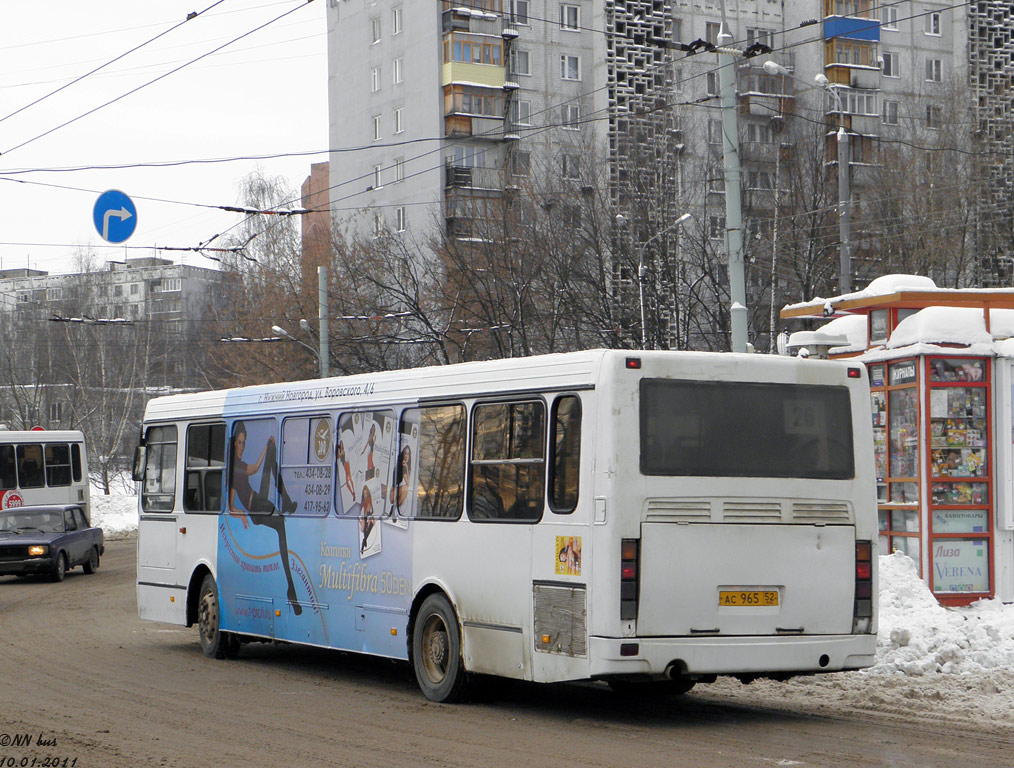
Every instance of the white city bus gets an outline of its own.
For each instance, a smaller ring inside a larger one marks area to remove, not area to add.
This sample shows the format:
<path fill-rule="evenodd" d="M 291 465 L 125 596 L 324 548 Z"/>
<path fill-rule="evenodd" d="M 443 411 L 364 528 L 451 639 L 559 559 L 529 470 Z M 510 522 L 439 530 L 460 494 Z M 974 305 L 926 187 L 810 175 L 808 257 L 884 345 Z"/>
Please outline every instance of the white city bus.
<path fill-rule="evenodd" d="M 58 505 L 73 504 L 81 506 L 89 520 L 89 479 L 84 437 L 79 430 L 47 430 L 39 429 L 22 431 L 0 429 L 0 509 L 34 505 Z"/>
<path fill-rule="evenodd" d="M 438 701 L 458 700 L 483 674 L 542 682 L 599 679 L 624 690 L 681 692 L 723 673 L 746 679 L 857 669 L 874 663 L 877 517 L 868 385 L 860 365 L 755 355 L 597 350 L 157 398 L 147 406 L 134 472 L 141 483 L 137 591 L 141 618 L 198 627 L 204 653 L 214 658 L 234 657 L 243 641 L 280 640 L 409 660 L 425 696 Z"/>

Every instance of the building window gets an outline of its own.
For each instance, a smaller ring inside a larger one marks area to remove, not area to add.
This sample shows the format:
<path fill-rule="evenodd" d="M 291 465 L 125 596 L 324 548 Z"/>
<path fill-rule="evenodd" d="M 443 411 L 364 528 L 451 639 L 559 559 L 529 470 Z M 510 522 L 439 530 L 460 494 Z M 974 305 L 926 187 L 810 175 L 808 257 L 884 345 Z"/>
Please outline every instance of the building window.
<path fill-rule="evenodd" d="M 121 297 L 123 294 L 123 287 L 120 283 L 114 286 L 113 291 L 113 297 Z"/>
<path fill-rule="evenodd" d="M 881 7 L 881 29 L 888 30 L 898 30 L 898 10 L 897 6 L 892 5 L 890 6 Z"/>
<path fill-rule="evenodd" d="M 461 85 L 454 84 L 445 87 L 445 114 L 457 113 L 484 116 L 503 117 L 502 98 L 502 92 L 498 89 Z"/>
<path fill-rule="evenodd" d="M 722 124 L 720 120 L 709 120 L 708 125 L 708 142 L 711 144 L 722 144 Z"/>
<path fill-rule="evenodd" d="M 530 65 L 530 56 L 527 50 L 513 49 L 510 55 L 510 71 L 512 75 L 524 75 L 526 76 L 531 74 Z"/>
<path fill-rule="evenodd" d="M 942 82 L 942 59 L 926 59 L 926 80 L 932 82 Z"/>
<path fill-rule="evenodd" d="M 512 109 L 512 122 L 517 125 L 530 125 L 531 105 L 531 101 L 525 100 L 517 100 L 512 102 L 511 111 Z"/>
<path fill-rule="evenodd" d="M 763 29 L 747 28 L 747 46 L 756 43 L 765 45 L 774 48 L 773 31 Z"/>
<path fill-rule="evenodd" d="M 377 44 L 381 39 L 381 20 L 379 16 L 373 18 L 370 20 L 371 30 L 371 44 Z"/>
<path fill-rule="evenodd" d="M 511 10 L 514 23 L 527 26 L 529 23 L 529 12 L 530 4 L 529 0 L 511 0 Z"/>
<path fill-rule="evenodd" d="M 402 6 L 397 6 L 392 9 L 392 35 L 396 35 L 402 32 Z"/>
<path fill-rule="evenodd" d="M 570 80 L 577 81 L 581 79 L 580 57 L 578 56 L 564 54 L 560 56 L 561 68 L 561 78 L 565 80 Z"/>
<path fill-rule="evenodd" d="M 721 27 L 720 23 L 716 22 L 706 22 L 706 33 L 705 38 L 707 42 L 713 45 L 718 45 L 718 37 Z"/>
<path fill-rule="evenodd" d="M 682 20 L 675 17 L 672 21 L 672 40 L 675 42 L 682 42 Z"/>
<path fill-rule="evenodd" d="M 774 133 L 769 123 L 748 123 L 746 126 L 746 141 L 754 143 L 774 143 Z"/>
<path fill-rule="evenodd" d="M 381 87 L 380 81 L 381 75 L 380 67 L 373 67 L 371 70 L 371 92 L 374 93 L 379 91 Z"/>
<path fill-rule="evenodd" d="M 59 422 L 62 418 L 62 402 L 57 401 L 49 403 L 49 418 L 50 422 Z"/>
<path fill-rule="evenodd" d="M 935 130 L 941 128 L 941 107 L 934 105 L 926 105 L 926 127 Z"/>
<path fill-rule="evenodd" d="M 375 115 L 372 117 L 373 125 L 373 140 L 376 141 L 382 139 L 382 129 L 381 125 L 382 121 L 382 115 Z"/>
<path fill-rule="evenodd" d="M 925 18 L 926 23 L 925 32 L 926 35 L 941 36 L 941 12 L 930 12 Z"/>
<path fill-rule="evenodd" d="M 403 82 L 403 76 L 402 72 L 403 60 L 401 57 L 393 60 L 392 64 L 393 78 L 393 83 L 396 84 Z"/>
<path fill-rule="evenodd" d="M 884 101 L 883 118 L 883 122 L 888 125 L 899 125 L 899 102 L 895 101 Z"/>
<path fill-rule="evenodd" d="M 383 212 L 374 212 L 374 237 L 380 237 L 384 232 L 385 226 Z"/>
<path fill-rule="evenodd" d="M 897 53 L 885 52 L 882 54 L 883 60 L 883 75 L 886 77 L 891 77 L 895 78 L 900 77 L 900 65 L 899 56 Z"/>
<path fill-rule="evenodd" d="M 394 181 L 396 183 L 404 181 L 405 175 L 405 162 L 404 158 L 396 158 L 394 162 L 395 177 Z"/>
<path fill-rule="evenodd" d="M 395 209 L 396 227 L 396 231 L 400 232 L 404 232 L 407 227 L 406 209 L 403 205 Z"/>
<path fill-rule="evenodd" d="M 403 119 L 403 108 L 399 107 L 394 109 L 393 133 L 398 134 L 404 132 Z"/>
<path fill-rule="evenodd" d="M 477 64 L 485 64 L 495 66 L 501 66 L 502 56 L 502 42 L 489 37 L 459 33 L 454 33 L 444 39 L 444 62 L 459 62 Z"/>
<path fill-rule="evenodd" d="M 580 155 L 565 153 L 562 157 L 562 176 L 566 179 L 580 179 Z"/>
<path fill-rule="evenodd" d="M 723 239 L 725 235 L 725 217 L 720 215 L 710 215 L 708 221 L 708 230 L 709 238 L 714 239 Z"/>
<path fill-rule="evenodd" d="M 560 25 L 561 29 L 573 31 L 579 31 L 580 27 L 580 6 L 569 4 L 560 4 Z"/>
<path fill-rule="evenodd" d="M 531 161 L 529 152 L 519 151 L 515 151 L 511 153 L 511 170 L 513 175 L 527 177 L 530 173 L 530 169 Z"/>
<path fill-rule="evenodd" d="M 139 285 L 135 283 L 130 285 L 130 294 L 132 295 L 136 295 L 139 291 Z"/>
<path fill-rule="evenodd" d="M 876 97 L 874 93 L 857 92 L 852 90 L 844 91 L 838 91 L 844 95 L 844 103 L 845 111 L 850 114 L 861 115 L 874 115 L 878 114 L 876 106 Z"/>
<path fill-rule="evenodd" d="M 561 112 L 561 121 L 563 129 L 572 130 L 580 130 L 580 109 L 579 105 L 573 105 L 569 104 L 563 106 Z"/>
<path fill-rule="evenodd" d="M 373 188 L 378 189 L 383 186 L 382 177 L 382 172 L 383 168 L 381 164 L 375 164 L 373 167 Z"/>
<path fill-rule="evenodd" d="M 718 96 L 720 93 L 720 87 L 718 73 L 713 71 L 706 72 L 706 93 L 710 96 Z"/>

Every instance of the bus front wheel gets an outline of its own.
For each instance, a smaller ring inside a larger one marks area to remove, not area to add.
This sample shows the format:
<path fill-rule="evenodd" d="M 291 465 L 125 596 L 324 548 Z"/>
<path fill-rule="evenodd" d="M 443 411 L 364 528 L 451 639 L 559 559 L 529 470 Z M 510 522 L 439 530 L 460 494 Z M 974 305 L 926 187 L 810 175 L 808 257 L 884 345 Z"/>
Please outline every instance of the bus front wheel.
<path fill-rule="evenodd" d="M 201 586 L 198 603 L 198 625 L 201 648 L 206 656 L 217 659 L 233 658 L 237 655 L 239 645 L 238 641 L 232 633 L 222 631 L 220 627 L 221 614 L 216 581 L 210 573 L 205 576 Z"/>
<path fill-rule="evenodd" d="M 414 672 L 421 690 L 428 699 L 438 702 L 454 702 L 464 700 L 467 689 L 467 674 L 464 668 L 461 652 L 461 637 L 455 612 L 446 597 L 441 594 L 433 594 L 426 598 L 420 607 L 414 623 L 412 648 Z"/>

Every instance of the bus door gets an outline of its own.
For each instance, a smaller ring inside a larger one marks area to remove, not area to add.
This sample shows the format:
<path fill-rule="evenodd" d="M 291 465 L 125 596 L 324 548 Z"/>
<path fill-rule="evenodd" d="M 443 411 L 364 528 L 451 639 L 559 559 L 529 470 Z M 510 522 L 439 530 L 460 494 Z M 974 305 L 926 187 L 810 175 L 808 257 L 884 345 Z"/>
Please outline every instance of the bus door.
<path fill-rule="evenodd" d="M 591 550 L 590 522 L 593 506 L 590 493 L 580 494 L 582 403 L 578 394 L 563 394 L 554 397 L 549 404 L 546 506 L 541 522 L 533 529 L 532 600 L 533 669 L 535 680 L 548 681 L 580 678 L 587 675 L 588 600 L 589 562 Z"/>
<path fill-rule="evenodd" d="M 177 472 L 178 428 L 175 424 L 148 426 L 144 436 L 143 447 L 139 447 L 135 459 L 133 478 L 141 484 L 137 566 L 138 570 L 139 609 L 141 618 L 185 624 L 185 581 L 181 586 L 176 573 L 176 557 L 178 529 L 178 515 L 182 510 L 177 501 Z M 141 599 L 141 592 L 153 592 L 151 600 Z M 177 599 L 182 590 L 183 599 Z"/>
<path fill-rule="evenodd" d="M 188 585 L 191 574 L 199 561 L 214 566 L 217 547 L 219 514 L 224 510 L 223 489 L 226 448 L 226 428 L 224 422 L 187 425 L 185 436 L 185 446 L 183 452 L 182 511 L 175 529 L 176 584 Z"/>
<path fill-rule="evenodd" d="M 540 399 L 521 401 L 476 403 L 472 409 L 466 507 L 469 524 L 457 527 L 465 550 L 455 557 L 457 572 L 453 584 L 458 597 L 464 636 L 463 649 L 468 670 L 517 678 L 531 678 L 530 625 L 532 543 L 534 527 L 545 513 L 546 404 Z"/>

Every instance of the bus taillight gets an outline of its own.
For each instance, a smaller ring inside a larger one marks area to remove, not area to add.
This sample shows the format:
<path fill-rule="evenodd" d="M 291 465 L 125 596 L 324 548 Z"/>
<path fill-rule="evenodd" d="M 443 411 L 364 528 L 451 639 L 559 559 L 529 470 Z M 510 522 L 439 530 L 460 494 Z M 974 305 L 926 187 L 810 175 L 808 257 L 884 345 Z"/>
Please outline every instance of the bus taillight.
<path fill-rule="evenodd" d="M 871 628 L 873 609 L 872 578 L 872 542 L 868 540 L 856 540 L 855 574 L 855 588 L 853 630 L 854 634 L 868 633 Z"/>
<path fill-rule="evenodd" d="M 625 620 L 633 620 L 637 618 L 638 591 L 638 539 L 621 539 L 620 593 L 620 619 Z"/>

